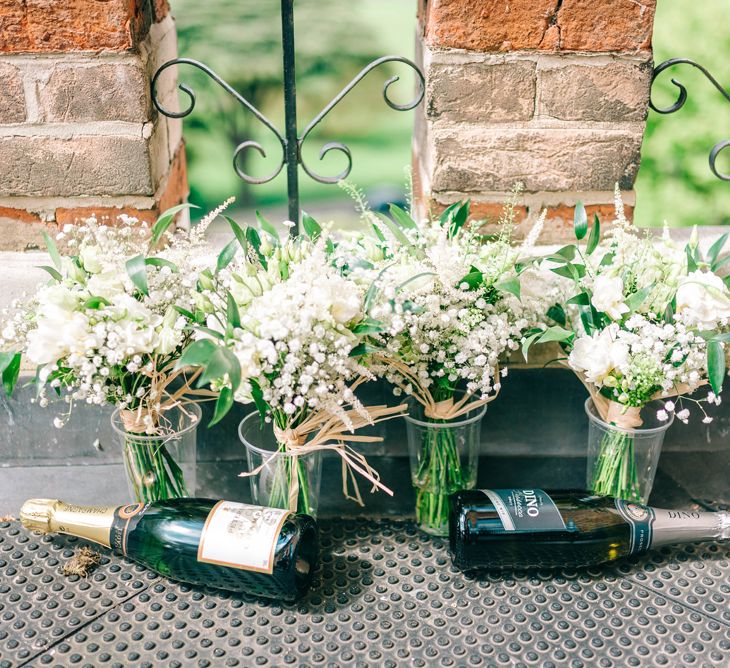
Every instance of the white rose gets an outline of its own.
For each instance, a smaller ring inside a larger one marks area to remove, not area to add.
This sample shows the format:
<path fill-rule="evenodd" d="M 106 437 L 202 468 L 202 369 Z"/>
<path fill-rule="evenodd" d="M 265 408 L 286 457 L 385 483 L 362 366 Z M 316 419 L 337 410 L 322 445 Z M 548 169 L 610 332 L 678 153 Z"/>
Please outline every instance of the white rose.
<path fill-rule="evenodd" d="M 623 283 L 621 277 L 598 276 L 594 282 L 592 304 L 598 311 L 606 313 L 612 320 L 620 320 L 624 314 L 630 310 L 624 302 Z"/>
<path fill-rule="evenodd" d="M 96 274 L 90 277 L 87 286 L 88 290 L 91 295 L 102 297 L 108 300 L 111 300 L 118 295 L 124 292 L 124 284 L 120 277 L 119 273 L 110 271 Z"/>
<path fill-rule="evenodd" d="M 73 351 L 82 352 L 84 343 L 88 339 L 89 324 L 87 319 L 82 313 L 69 313 L 56 309 L 51 312 L 47 311 L 36 320 L 37 327 L 28 333 L 27 358 L 36 365 L 43 365 L 58 361 Z"/>
<path fill-rule="evenodd" d="M 344 291 L 334 294 L 332 303 L 331 312 L 333 317 L 337 323 L 344 324 L 348 323 L 355 319 L 360 313 L 360 300 L 358 296 L 354 294 L 349 294 Z"/>
<path fill-rule="evenodd" d="M 688 323 L 696 325 L 701 329 L 710 330 L 716 329 L 720 321 L 730 319 L 730 295 L 722 279 L 712 272 L 694 271 L 682 280 L 676 294 L 677 313 L 682 315 Z"/>
<path fill-rule="evenodd" d="M 79 300 L 76 294 L 61 284 L 53 284 L 53 285 L 42 288 L 38 295 L 39 308 L 39 312 L 46 314 L 46 308 L 58 310 L 60 314 L 65 313 L 69 314 L 78 308 Z M 64 316 L 59 315 L 60 319 Z"/>
<path fill-rule="evenodd" d="M 158 333 L 158 343 L 154 352 L 163 355 L 170 355 L 177 347 L 181 340 L 181 331 L 172 327 L 163 326 Z"/>
<path fill-rule="evenodd" d="M 82 264 L 88 273 L 96 274 L 102 272 L 103 266 L 99 258 L 98 247 L 87 245 L 80 249 L 79 256 Z"/>
<path fill-rule="evenodd" d="M 616 340 L 617 328 L 609 327 L 601 332 L 588 336 L 582 336 L 576 340 L 568 359 L 569 365 L 576 371 L 583 372 L 588 380 L 598 386 L 603 385 L 608 375 L 615 369 L 623 369 L 629 362 L 629 347 L 624 343 Z"/>

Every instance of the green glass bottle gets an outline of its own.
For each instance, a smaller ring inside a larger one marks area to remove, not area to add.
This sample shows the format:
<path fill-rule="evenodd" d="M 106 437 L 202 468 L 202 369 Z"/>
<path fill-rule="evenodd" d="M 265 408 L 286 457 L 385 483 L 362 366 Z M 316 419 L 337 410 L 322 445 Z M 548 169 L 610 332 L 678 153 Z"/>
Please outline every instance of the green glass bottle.
<path fill-rule="evenodd" d="M 286 601 L 293 601 L 308 589 L 318 557 L 318 533 L 315 519 L 305 515 L 296 515 L 284 510 L 223 501 L 191 498 L 179 498 L 147 503 L 138 503 L 121 506 L 76 506 L 53 499 L 30 499 L 21 508 L 21 522 L 28 529 L 45 533 L 57 532 L 84 538 L 107 547 L 161 574 L 180 581 Z"/>
<path fill-rule="evenodd" d="M 730 539 L 730 513 L 705 512 L 659 509 L 578 490 L 547 491 L 540 489 L 461 490 L 450 497 L 450 547 L 454 565 L 463 570 L 484 569 L 527 569 L 589 566 L 611 561 L 633 554 L 642 554 L 656 546 L 687 542 Z"/>

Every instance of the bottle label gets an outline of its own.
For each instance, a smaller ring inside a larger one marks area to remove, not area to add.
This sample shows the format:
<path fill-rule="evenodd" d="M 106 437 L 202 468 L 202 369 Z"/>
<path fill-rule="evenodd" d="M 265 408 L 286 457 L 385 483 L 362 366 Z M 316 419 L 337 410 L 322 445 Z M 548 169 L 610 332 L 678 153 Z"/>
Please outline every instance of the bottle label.
<path fill-rule="evenodd" d="M 276 509 L 224 501 L 220 501 L 211 509 L 202 532 L 198 552 L 198 561 L 269 574 L 273 572 L 276 545 L 283 523 L 290 514 L 288 510 Z"/>
<path fill-rule="evenodd" d="M 134 503 L 118 507 L 114 513 L 114 518 L 110 533 L 110 547 L 116 551 L 126 556 L 127 554 L 127 536 L 136 526 L 149 506 L 151 504 L 139 503 Z"/>
<path fill-rule="evenodd" d="M 488 490 L 480 490 L 488 496 L 497 511 L 505 531 L 543 531 L 566 530 L 565 524 L 555 504 L 547 493 L 540 489 L 506 489 Z"/>
<path fill-rule="evenodd" d="M 619 499 L 615 499 L 615 506 L 623 518 L 627 521 L 630 526 L 630 554 L 644 554 L 650 549 L 652 542 L 655 514 L 652 508 L 639 504 Z"/>

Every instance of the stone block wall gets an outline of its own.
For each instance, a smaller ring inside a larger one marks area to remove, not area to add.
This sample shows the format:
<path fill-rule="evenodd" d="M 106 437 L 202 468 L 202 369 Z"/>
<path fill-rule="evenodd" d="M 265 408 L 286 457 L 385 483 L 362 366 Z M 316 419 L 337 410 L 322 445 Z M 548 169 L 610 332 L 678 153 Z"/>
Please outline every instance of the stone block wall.
<path fill-rule="evenodd" d="M 651 38 L 656 0 L 613 0 L 604 3 L 587 0 L 419 0 L 417 54 L 427 82 L 425 104 L 417 117 L 414 139 L 414 184 L 419 213 L 437 212 L 455 201 L 471 197 L 473 218 L 495 220 L 513 184 L 523 182 L 525 191 L 521 201 L 519 234 L 529 229 L 543 207 L 548 207 L 548 222 L 542 241 L 549 244 L 572 238 L 573 207 L 579 199 L 606 221 L 613 214 L 613 184 L 619 183 L 630 215 L 634 201 L 633 185 L 638 169 L 648 104 L 652 66 Z"/>
<path fill-rule="evenodd" d="M 159 65 L 177 55 L 175 27 L 166 0 L 0 0 L 0 203 L 0 250 L 29 250 L 41 245 L 39 230 L 71 224 L 94 213 L 100 219 L 112 219 L 122 212 L 152 221 L 159 212 L 186 199 L 187 184 L 181 122 L 157 114 L 150 101 L 149 79 Z M 172 109 L 176 103 L 174 74 L 168 70 L 162 83 L 162 101 Z"/>

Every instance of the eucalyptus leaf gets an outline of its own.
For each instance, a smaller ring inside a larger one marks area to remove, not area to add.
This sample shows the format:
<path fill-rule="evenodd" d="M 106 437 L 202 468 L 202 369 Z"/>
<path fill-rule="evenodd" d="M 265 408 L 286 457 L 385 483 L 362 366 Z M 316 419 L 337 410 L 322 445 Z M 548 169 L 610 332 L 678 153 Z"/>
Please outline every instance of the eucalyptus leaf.
<path fill-rule="evenodd" d="M 43 231 L 42 235 L 48 250 L 50 256 L 54 265 L 58 270 L 62 270 L 62 264 L 60 255 L 58 251 L 57 246 L 55 242 L 50 236 L 47 232 Z"/>
<path fill-rule="evenodd" d="M 260 212 L 261 211 L 255 210 L 255 215 L 257 219 L 262 230 L 265 232 L 278 244 L 280 243 L 280 239 L 279 234 L 277 230 Z"/>
<path fill-rule="evenodd" d="M 413 218 L 403 209 L 392 202 L 389 206 L 389 210 L 394 220 L 401 228 L 408 229 L 417 229 L 417 225 Z"/>
<path fill-rule="evenodd" d="M 725 233 L 718 238 L 712 245 L 708 251 L 708 260 L 713 270 L 715 269 L 715 264 L 721 252 L 727 241 L 729 234 Z"/>
<path fill-rule="evenodd" d="M 20 352 L 9 352 L 7 353 L 0 353 L 0 365 L 3 388 L 8 396 L 12 395 L 19 376 L 22 356 Z"/>
<path fill-rule="evenodd" d="M 243 252 L 244 256 L 246 256 L 248 252 L 248 243 L 245 232 L 235 220 L 228 216 L 223 215 L 223 218 L 227 221 L 233 232 L 235 237 L 239 243 Z"/>
<path fill-rule="evenodd" d="M 239 310 L 235 300 L 231 292 L 227 290 L 227 319 L 230 326 L 234 328 L 241 328 L 241 322 Z"/>
<path fill-rule="evenodd" d="M 216 401 L 213 418 L 211 420 L 208 425 L 209 428 L 220 422 L 230 410 L 234 402 L 234 395 L 232 389 L 226 386 L 220 389 L 218 397 Z"/>
<path fill-rule="evenodd" d="M 539 343 L 554 342 L 564 342 L 572 340 L 575 336 L 575 333 L 560 326 L 553 326 L 546 329 L 539 338 Z"/>
<path fill-rule="evenodd" d="M 218 256 L 216 264 L 216 273 L 228 266 L 235 256 L 239 246 L 239 243 L 237 239 L 233 239 L 225 245 Z"/>
<path fill-rule="evenodd" d="M 521 288 L 519 280 L 515 278 L 511 278 L 497 283 L 493 286 L 499 291 L 512 294 L 519 299 L 521 298 Z"/>
<path fill-rule="evenodd" d="M 200 208 L 195 205 L 188 203 L 184 203 L 172 207 L 163 212 L 154 224 L 151 231 L 150 247 L 155 246 L 172 223 L 175 215 L 179 212 L 187 208 Z"/>
<path fill-rule="evenodd" d="M 594 214 L 594 223 L 587 243 L 586 250 L 587 254 L 591 254 L 595 251 L 598 246 L 600 239 L 600 222 L 597 214 Z"/>
<path fill-rule="evenodd" d="M 63 278 L 59 271 L 52 267 L 45 265 L 40 266 L 36 267 L 45 271 L 53 278 L 60 283 L 63 279 Z"/>
<path fill-rule="evenodd" d="M 126 270 L 135 287 L 144 295 L 149 295 L 149 291 L 146 266 L 146 260 L 142 254 L 135 256 L 126 262 Z"/>
<path fill-rule="evenodd" d="M 578 240 L 582 240 L 585 236 L 588 230 L 588 222 L 587 215 L 584 204 L 580 201 L 576 203 L 574 211 L 574 229 L 575 235 Z"/>
<path fill-rule="evenodd" d="M 200 339 L 187 346 L 181 355 L 176 365 L 176 369 L 181 369 L 189 366 L 193 367 L 206 365 L 213 354 L 219 348 L 213 340 L 205 339 Z"/>
<path fill-rule="evenodd" d="M 707 350 L 708 378 L 713 391 L 717 394 L 721 392 L 725 377 L 726 372 L 725 353 L 724 348 L 720 342 L 716 340 L 708 341 Z"/>
<path fill-rule="evenodd" d="M 312 216 L 305 212 L 302 212 L 302 222 L 303 228 L 307 236 L 314 242 L 318 239 L 322 232 L 322 228 Z"/>

